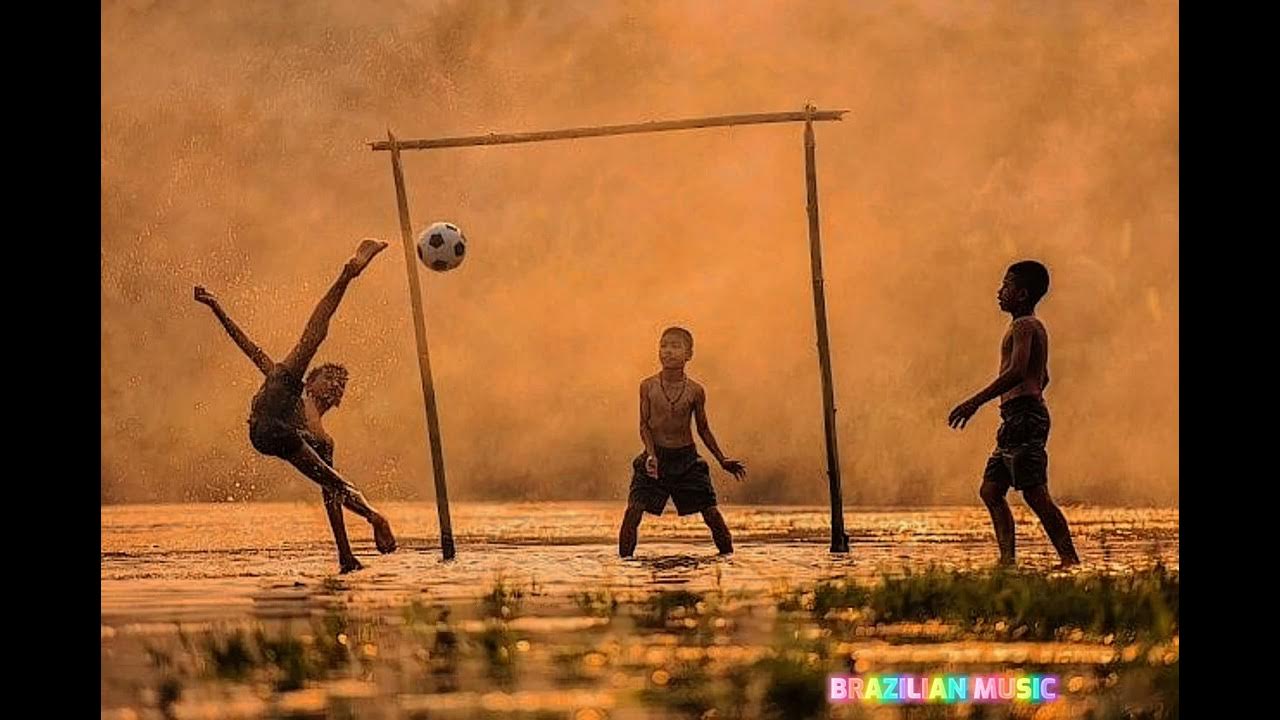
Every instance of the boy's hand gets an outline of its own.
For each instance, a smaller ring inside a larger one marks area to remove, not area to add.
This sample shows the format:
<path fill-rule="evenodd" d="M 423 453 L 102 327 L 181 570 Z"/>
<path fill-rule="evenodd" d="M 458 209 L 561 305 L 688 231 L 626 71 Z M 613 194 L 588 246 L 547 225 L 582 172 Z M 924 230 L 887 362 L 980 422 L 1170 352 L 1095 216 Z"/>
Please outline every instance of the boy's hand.
<path fill-rule="evenodd" d="M 654 479 L 658 479 L 658 463 L 656 457 L 650 454 L 645 461 L 645 470 L 648 475 Z"/>
<path fill-rule="evenodd" d="M 196 286 L 194 289 L 194 299 L 198 302 L 211 307 L 215 305 L 217 302 L 213 295 L 209 293 L 206 289 L 201 286 Z"/>
<path fill-rule="evenodd" d="M 745 480 L 747 471 L 744 463 L 736 460 L 726 458 L 721 460 L 720 464 L 723 469 L 733 475 L 739 481 Z"/>
<path fill-rule="evenodd" d="M 948 419 L 949 427 L 963 429 L 969 420 L 976 412 L 980 407 L 971 399 L 963 402 L 954 408 L 951 412 Z"/>

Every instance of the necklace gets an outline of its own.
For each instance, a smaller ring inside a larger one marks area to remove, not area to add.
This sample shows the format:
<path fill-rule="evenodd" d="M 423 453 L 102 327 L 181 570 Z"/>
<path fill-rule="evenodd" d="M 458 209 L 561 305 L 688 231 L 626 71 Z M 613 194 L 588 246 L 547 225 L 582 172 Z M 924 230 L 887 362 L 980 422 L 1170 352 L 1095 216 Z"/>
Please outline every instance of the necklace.
<path fill-rule="evenodd" d="M 660 373 L 659 375 L 660 387 L 663 394 L 673 411 L 676 404 L 682 397 L 687 385 L 687 377 L 681 381 L 680 390 L 676 395 L 674 399 L 668 393 L 665 386 L 665 382 Z"/>

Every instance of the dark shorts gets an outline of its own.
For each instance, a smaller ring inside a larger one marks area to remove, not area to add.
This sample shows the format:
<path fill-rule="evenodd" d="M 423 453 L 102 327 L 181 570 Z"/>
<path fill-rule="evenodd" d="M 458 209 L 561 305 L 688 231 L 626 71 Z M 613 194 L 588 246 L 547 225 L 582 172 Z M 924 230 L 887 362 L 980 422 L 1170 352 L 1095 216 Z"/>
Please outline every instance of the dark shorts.
<path fill-rule="evenodd" d="M 304 426 L 302 399 L 304 384 L 302 378 L 281 364 L 275 364 L 267 374 L 262 385 L 255 395 L 251 404 L 249 423 L 249 437 L 254 449 L 265 455 L 286 458 L 294 455 L 304 440 L 304 435 L 299 432 Z"/>
<path fill-rule="evenodd" d="M 286 422 L 273 419 L 256 419 L 250 421 L 249 430 L 249 436 L 252 446 L 259 452 L 265 455 L 284 458 L 292 457 L 296 453 L 303 443 L 303 436 L 298 429 Z"/>
<path fill-rule="evenodd" d="M 628 502 L 629 506 L 642 507 L 646 512 L 656 515 L 661 515 L 669 498 L 673 499 L 678 515 L 682 516 L 700 512 L 715 506 L 717 501 L 709 472 L 709 466 L 698 454 L 695 446 L 691 445 L 680 448 L 655 447 L 659 467 L 657 480 L 651 477 L 644 471 L 647 454 L 643 452 L 633 460 L 633 473 Z"/>
<path fill-rule="evenodd" d="M 1050 417 L 1047 407 L 1040 398 L 1025 396 L 1010 400 L 1000 407 L 1002 422 L 997 432 L 997 445 L 986 465 L 983 479 L 984 483 L 994 483 L 1021 491 L 1047 483 L 1047 458 L 1046 445 L 1050 428 Z"/>
<path fill-rule="evenodd" d="M 287 421 L 272 419 L 258 419 L 250 422 L 250 440 L 253 447 L 259 452 L 265 455 L 287 459 L 294 457 L 304 443 L 312 447 L 326 464 L 333 466 L 333 445 L 316 437 L 304 428 L 299 428 Z"/>

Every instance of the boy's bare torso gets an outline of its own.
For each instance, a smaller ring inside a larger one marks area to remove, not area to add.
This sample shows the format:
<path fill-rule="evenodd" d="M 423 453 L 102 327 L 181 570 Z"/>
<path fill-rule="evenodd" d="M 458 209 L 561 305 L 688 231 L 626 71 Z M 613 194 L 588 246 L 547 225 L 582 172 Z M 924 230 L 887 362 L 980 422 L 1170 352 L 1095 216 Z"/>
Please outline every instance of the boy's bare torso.
<path fill-rule="evenodd" d="M 1049 376 L 1047 368 L 1048 344 L 1047 330 L 1041 321 L 1032 314 L 1013 320 L 1002 341 L 1001 348 L 1000 375 L 1009 369 L 1013 354 L 1015 329 L 1021 324 L 1025 324 L 1031 331 L 1031 342 L 1027 372 L 1023 381 L 1013 388 L 1001 395 L 1001 403 L 1023 396 L 1040 397 L 1049 383 Z"/>
<path fill-rule="evenodd" d="M 695 408 L 705 392 L 701 385 L 687 376 L 682 381 L 670 382 L 663 380 L 659 374 L 641 381 L 642 396 L 648 403 L 647 423 L 655 445 L 670 448 L 686 447 L 694 443 L 691 426 L 692 419 Z"/>

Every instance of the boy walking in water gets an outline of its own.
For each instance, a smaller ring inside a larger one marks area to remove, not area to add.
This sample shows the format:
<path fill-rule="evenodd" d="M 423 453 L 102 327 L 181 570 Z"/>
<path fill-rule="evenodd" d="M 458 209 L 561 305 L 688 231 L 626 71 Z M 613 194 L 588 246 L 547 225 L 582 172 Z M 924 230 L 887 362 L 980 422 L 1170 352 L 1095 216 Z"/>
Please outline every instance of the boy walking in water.
<path fill-rule="evenodd" d="M 691 420 L 695 422 L 699 436 L 722 468 L 741 481 L 747 474 L 743 463 L 727 458 L 720 449 L 710 429 L 706 412 L 706 393 L 703 387 L 685 374 L 684 366 L 693 356 L 693 335 L 683 327 L 669 327 L 660 336 L 659 358 L 662 371 L 640 382 L 639 423 L 644 452 L 635 458 L 628 504 L 619 534 L 619 553 L 624 559 L 633 556 L 638 538 L 638 529 L 645 512 L 661 516 L 669 497 L 674 501 L 678 516 L 701 513 L 721 555 L 733 553 L 731 534 L 719 510 L 707 463 L 698 455 L 690 428 Z"/>
<path fill-rule="evenodd" d="M 1022 491 L 1024 499 L 1038 517 L 1065 567 L 1079 563 L 1066 519 L 1049 495 L 1047 487 L 1047 462 L 1046 444 L 1050 427 L 1050 416 L 1042 395 L 1049 382 L 1047 366 L 1048 338 L 1044 325 L 1034 314 L 1036 305 L 1049 289 L 1049 276 L 1046 268 L 1036 261 L 1021 261 L 1009 267 L 997 296 L 1000 309 L 1011 314 L 1012 322 L 1002 341 L 999 375 L 991 384 L 952 410 L 948 420 L 950 427 L 962 429 L 982 405 L 999 396 L 1002 422 L 997 432 L 996 448 L 986 464 L 980 495 L 991 515 L 999 547 L 1001 564 L 1013 565 L 1015 553 L 1014 521 L 1005 496 L 1010 487 Z"/>

